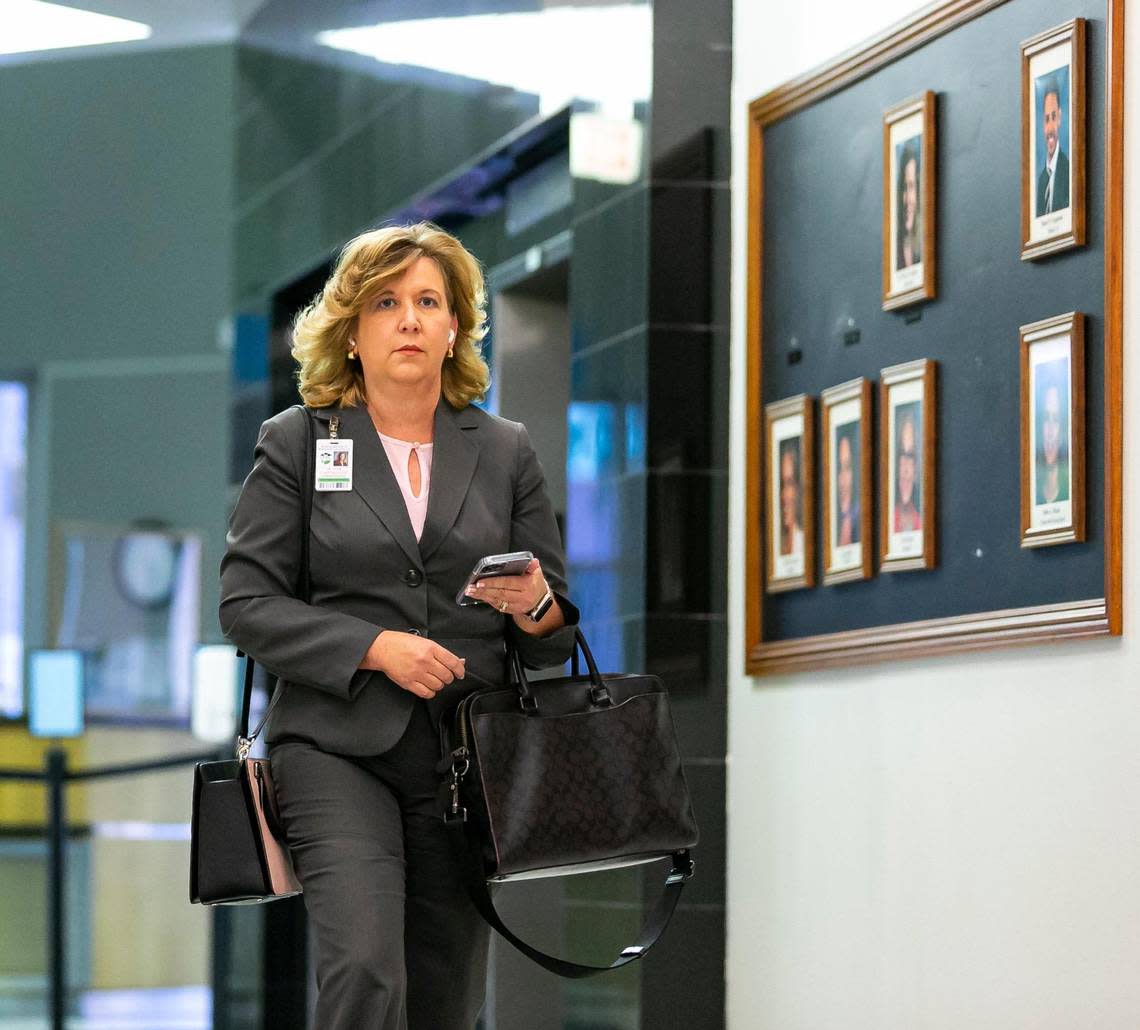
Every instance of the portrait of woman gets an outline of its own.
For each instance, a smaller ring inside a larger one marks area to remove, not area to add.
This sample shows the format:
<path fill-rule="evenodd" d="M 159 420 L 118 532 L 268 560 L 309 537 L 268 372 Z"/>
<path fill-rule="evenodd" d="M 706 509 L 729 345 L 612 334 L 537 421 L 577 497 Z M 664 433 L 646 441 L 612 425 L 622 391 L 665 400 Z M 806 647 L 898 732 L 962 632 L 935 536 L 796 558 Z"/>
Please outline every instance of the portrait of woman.
<path fill-rule="evenodd" d="M 484 281 L 479 264 L 457 239 L 431 224 L 379 228 L 350 240 L 319 295 L 296 316 L 292 336 L 302 401 L 262 424 L 253 466 L 232 515 L 221 572 L 220 620 L 226 636 L 282 680 L 266 732 L 277 800 L 315 941 L 318 991 L 314 1024 L 325 1030 L 472 1030 L 483 1000 L 489 929 L 468 899 L 437 803 L 438 721 L 468 690 L 505 681 L 508 644 L 533 668 L 561 664 L 570 654 L 578 612 L 565 595 L 564 556 L 543 473 L 524 427 L 475 408 L 489 383 L 479 344 L 486 330 Z M 351 489 L 313 491 L 309 541 L 310 591 L 298 597 L 309 438 L 351 441 Z M 478 582 L 469 594 L 483 604 L 459 606 L 454 598 L 480 557 L 524 549 L 536 556 L 523 574 Z"/>
<path fill-rule="evenodd" d="M 803 533 L 801 457 L 801 438 L 795 437 L 781 441 L 779 445 L 779 472 L 780 494 L 779 527 L 779 553 L 781 557 L 802 556 L 804 541 Z"/>
<path fill-rule="evenodd" d="M 883 283 L 882 306 L 885 311 L 935 297 L 935 219 L 935 94 L 930 90 L 890 108 L 883 116 L 883 234 L 882 247 Z"/>
<path fill-rule="evenodd" d="M 922 247 L 920 193 L 919 189 L 921 161 L 920 149 L 921 135 L 906 140 L 896 145 L 897 192 L 896 245 L 896 269 L 907 269 L 922 262 Z"/>

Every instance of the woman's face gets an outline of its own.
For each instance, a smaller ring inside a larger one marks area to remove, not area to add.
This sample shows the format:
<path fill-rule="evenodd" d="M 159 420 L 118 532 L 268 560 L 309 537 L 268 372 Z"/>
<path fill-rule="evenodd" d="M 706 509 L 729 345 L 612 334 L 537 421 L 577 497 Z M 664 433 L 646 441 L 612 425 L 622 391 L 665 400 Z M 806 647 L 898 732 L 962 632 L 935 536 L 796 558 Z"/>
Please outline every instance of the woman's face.
<path fill-rule="evenodd" d="M 918 203 L 917 163 L 912 159 L 907 161 L 903 171 L 903 206 L 905 231 L 909 234 L 914 232 L 915 228 Z"/>
<path fill-rule="evenodd" d="M 420 258 L 399 278 L 390 282 L 379 292 L 368 299 L 358 316 L 354 337 L 366 384 L 380 384 L 386 380 L 406 385 L 438 382 L 442 365 L 449 347 L 449 333 L 457 331 L 457 319 L 448 311 L 445 285 L 442 273 L 434 260 L 426 256 Z"/>

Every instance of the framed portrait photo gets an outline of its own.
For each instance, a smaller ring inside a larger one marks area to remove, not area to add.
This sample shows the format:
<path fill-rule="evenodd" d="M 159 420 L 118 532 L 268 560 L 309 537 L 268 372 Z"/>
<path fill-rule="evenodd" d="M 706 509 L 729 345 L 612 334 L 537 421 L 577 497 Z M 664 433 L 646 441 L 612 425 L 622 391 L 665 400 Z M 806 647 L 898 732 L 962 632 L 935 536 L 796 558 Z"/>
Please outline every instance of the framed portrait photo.
<path fill-rule="evenodd" d="M 1085 21 L 1079 17 L 1021 43 L 1022 121 L 1021 258 L 1028 261 L 1085 243 Z"/>
<path fill-rule="evenodd" d="M 1039 547 L 1085 540 L 1084 462 L 1084 318 L 1081 312 L 1072 312 L 1020 327 L 1021 397 L 1020 403 L 1021 437 L 1021 547 Z"/>
<path fill-rule="evenodd" d="M 936 484 L 935 467 L 936 445 L 936 362 L 925 358 L 883 369 L 880 374 L 880 537 L 881 571 L 888 572 L 934 568 L 936 559 Z"/>
<path fill-rule="evenodd" d="M 764 431 L 766 461 L 767 533 L 766 591 L 775 593 L 814 585 L 814 473 L 813 398 L 801 394 L 765 406 Z"/>
<path fill-rule="evenodd" d="M 871 578 L 872 572 L 871 407 L 871 382 L 863 377 L 824 390 L 821 395 L 822 451 L 824 495 L 822 499 L 824 536 L 823 580 L 828 585 Z"/>
<path fill-rule="evenodd" d="M 936 179 L 935 93 L 930 90 L 892 107 L 883 116 L 883 198 L 882 309 L 890 310 L 935 297 Z"/>

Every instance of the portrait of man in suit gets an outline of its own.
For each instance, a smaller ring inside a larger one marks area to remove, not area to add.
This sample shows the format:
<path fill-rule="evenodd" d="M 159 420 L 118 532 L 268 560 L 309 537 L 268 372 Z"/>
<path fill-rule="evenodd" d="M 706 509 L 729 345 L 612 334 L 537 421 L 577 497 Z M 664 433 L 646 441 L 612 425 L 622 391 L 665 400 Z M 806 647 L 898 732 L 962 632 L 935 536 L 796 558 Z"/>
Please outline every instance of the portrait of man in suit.
<path fill-rule="evenodd" d="M 1039 505 L 1060 503 L 1069 500 L 1069 374 L 1067 361 L 1059 359 L 1042 363 L 1037 366 L 1034 392 L 1036 432 L 1036 448 L 1035 503 Z"/>
<path fill-rule="evenodd" d="M 1067 131 L 1067 118 L 1064 110 L 1067 97 L 1068 68 L 1063 68 L 1036 79 L 1036 92 L 1040 99 L 1038 110 L 1039 120 L 1039 138 L 1037 146 L 1041 169 L 1037 178 L 1035 213 L 1037 217 L 1068 208 L 1070 203 L 1070 170 L 1069 157 L 1062 144 L 1062 132 Z"/>
<path fill-rule="evenodd" d="M 895 423 L 895 489 L 892 531 L 896 533 L 922 530 L 921 469 L 919 418 L 921 407 L 919 401 L 898 405 Z"/>
<path fill-rule="evenodd" d="M 836 434 L 835 496 L 836 500 L 835 525 L 835 546 L 840 547 L 859 543 L 861 538 L 860 529 L 859 435 L 859 422 L 852 422 L 837 427 Z"/>

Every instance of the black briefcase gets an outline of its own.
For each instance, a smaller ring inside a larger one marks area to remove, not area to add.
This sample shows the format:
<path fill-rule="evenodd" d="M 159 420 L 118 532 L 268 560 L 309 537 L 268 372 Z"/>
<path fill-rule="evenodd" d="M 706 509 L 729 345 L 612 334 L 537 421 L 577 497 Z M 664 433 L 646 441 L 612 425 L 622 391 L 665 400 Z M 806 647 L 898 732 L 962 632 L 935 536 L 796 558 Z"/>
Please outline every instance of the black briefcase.
<path fill-rule="evenodd" d="M 444 754 L 440 769 L 447 774 L 441 792 L 445 819 L 455 832 L 472 900 L 488 922 L 528 956 L 559 975 L 578 977 L 621 966 L 643 955 L 661 934 L 694 867 L 690 851 L 699 839 L 665 688 L 656 675 L 600 675 L 582 633 L 575 631 L 589 674 L 579 675 L 576 652 L 570 677 L 528 682 L 519 654 L 511 652 L 512 685 L 479 689 L 465 697 L 441 727 Z M 650 913 L 640 938 L 607 967 L 587 966 L 554 958 L 522 942 L 499 920 L 487 883 L 619 868 L 665 858 L 671 863 L 663 895 Z"/>

